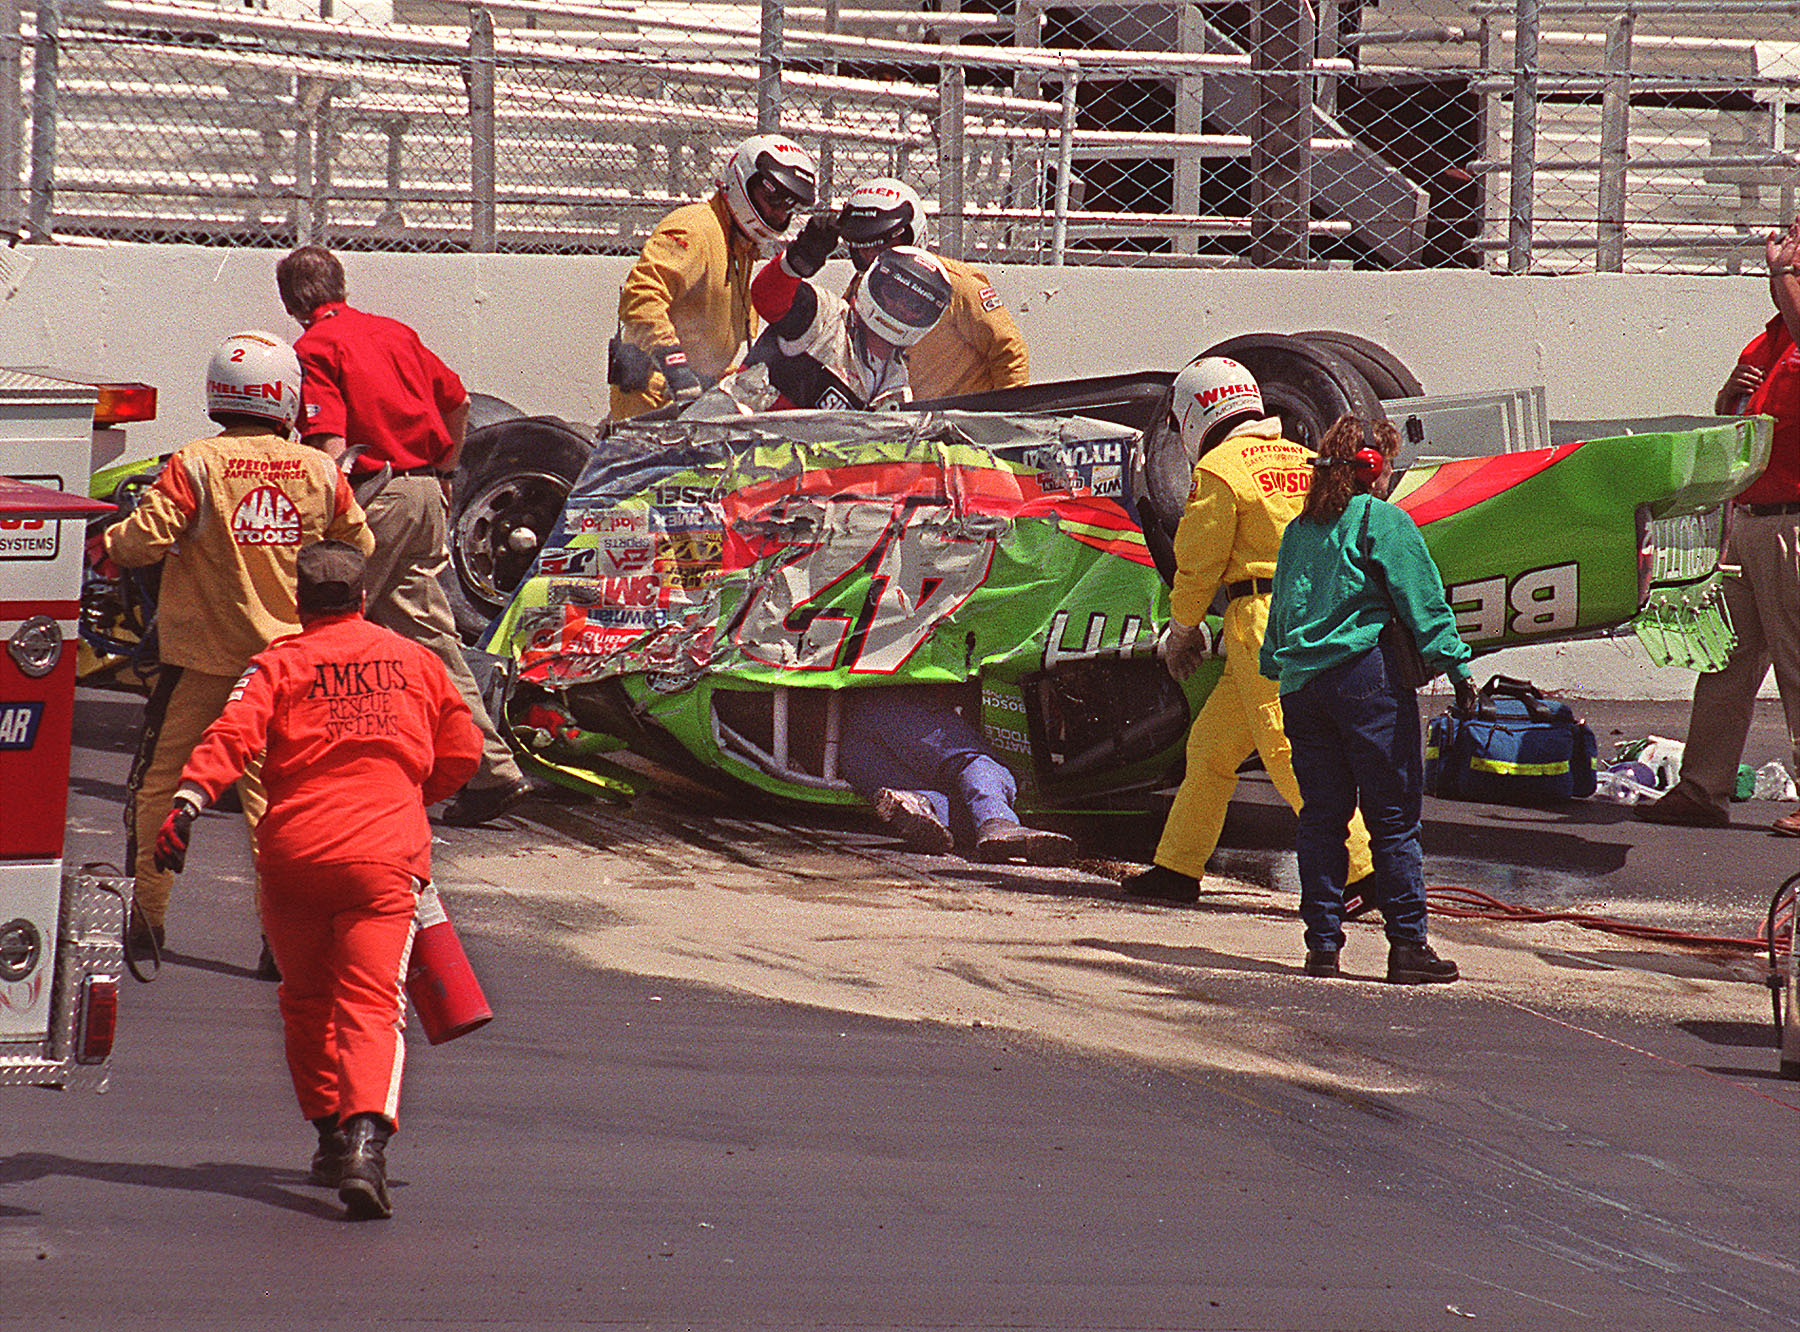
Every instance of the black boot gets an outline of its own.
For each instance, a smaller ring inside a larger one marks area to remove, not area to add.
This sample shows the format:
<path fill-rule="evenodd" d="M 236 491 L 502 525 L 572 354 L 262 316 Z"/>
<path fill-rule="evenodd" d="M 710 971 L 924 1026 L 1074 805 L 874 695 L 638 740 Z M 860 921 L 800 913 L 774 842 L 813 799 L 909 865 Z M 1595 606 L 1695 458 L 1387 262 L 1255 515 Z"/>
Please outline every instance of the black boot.
<path fill-rule="evenodd" d="M 323 1187 L 337 1187 L 341 1181 L 343 1166 L 348 1153 L 348 1140 L 340 1125 L 338 1115 L 332 1114 L 311 1121 L 318 1134 L 318 1145 L 313 1157 L 307 1183 Z"/>
<path fill-rule="evenodd" d="M 1453 961 L 1439 957 L 1433 948 L 1426 942 L 1396 942 L 1390 944 L 1387 974 L 1388 982 L 1400 984 L 1419 984 L 1450 983 L 1459 980 L 1459 970 Z"/>
<path fill-rule="evenodd" d="M 343 1129 L 347 1145 L 338 1185 L 339 1196 L 351 1220 L 383 1219 L 391 1216 L 392 1212 L 385 1172 L 385 1147 L 394 1130 L 389 1121 L 377 1114 L 365 1112 L 350 1116 Z"/>

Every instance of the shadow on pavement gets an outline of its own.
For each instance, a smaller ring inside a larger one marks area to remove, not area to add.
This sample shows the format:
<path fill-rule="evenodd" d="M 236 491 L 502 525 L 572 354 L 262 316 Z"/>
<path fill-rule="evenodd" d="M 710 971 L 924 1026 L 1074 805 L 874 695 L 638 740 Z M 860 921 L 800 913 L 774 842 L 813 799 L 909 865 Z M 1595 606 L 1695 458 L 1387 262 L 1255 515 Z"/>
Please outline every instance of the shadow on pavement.
<path fill-rule="evenodd" d="M 293 1192 L 286 1186 L 303 1184 L 303 1172 L 241 1163 L 205 1163 L 185 1167 L 136 1162 L 97 1162 L 41 1153 L 22 1153 L 0 1159 L 0 1185 L 34 1182 L 50 1178 L 80 1179 L 105 1183 L 218 1194 L 310 1216 L 332 1219 L 341 1217 L 341 1208 L 329 1194 L 312 1195 Z"/>

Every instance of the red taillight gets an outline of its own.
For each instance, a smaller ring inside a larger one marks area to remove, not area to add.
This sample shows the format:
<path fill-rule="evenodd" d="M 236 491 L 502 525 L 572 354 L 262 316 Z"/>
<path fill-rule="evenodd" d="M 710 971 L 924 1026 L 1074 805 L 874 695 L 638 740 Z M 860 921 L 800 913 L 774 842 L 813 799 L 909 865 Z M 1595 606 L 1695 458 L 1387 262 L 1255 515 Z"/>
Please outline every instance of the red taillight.
<path fill-rule="evenodd" d="M 94 385 L 98 392 L 93 424 L 103 427 L 139 421 L 154 420 L 156 412 L 157 390 L 152 386 L 140 383 L 111 383 Z"/>
<path fill-rule="evenodd" d="M 80 1064 L 96 1064 L 106 1061 L 114 1045 L 118 1008 L 118 984 L 116 980 L 90 977 L 83 984 L 80 1011 L 80 1034 L 76 1049 L 76 1061 Z"/>

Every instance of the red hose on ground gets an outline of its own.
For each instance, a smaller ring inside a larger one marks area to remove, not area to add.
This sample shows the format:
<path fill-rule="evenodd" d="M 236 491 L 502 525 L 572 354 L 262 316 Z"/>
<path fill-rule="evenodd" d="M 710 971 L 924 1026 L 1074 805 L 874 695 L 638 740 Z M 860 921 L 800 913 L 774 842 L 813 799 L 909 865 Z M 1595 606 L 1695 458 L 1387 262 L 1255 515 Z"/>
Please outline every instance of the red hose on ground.
<path fill-rule="evenodd" d="M 1426 890 L 1431 912 L 1447 918 L 1500 921 L 1512 923 L 1569 923 L 1585 928 L 1650 941 L 1681 946 L 1758 953 L 1768 950 L 1767 938 L 1732 937 L 1690 932 L 1624 921 L 1589 912 L 1529 908 L 1511 904 L 1478 889 L 1440 885 Z M 1777 953 L 1785 952 L 1786 930 L 1777 929 Z"/>

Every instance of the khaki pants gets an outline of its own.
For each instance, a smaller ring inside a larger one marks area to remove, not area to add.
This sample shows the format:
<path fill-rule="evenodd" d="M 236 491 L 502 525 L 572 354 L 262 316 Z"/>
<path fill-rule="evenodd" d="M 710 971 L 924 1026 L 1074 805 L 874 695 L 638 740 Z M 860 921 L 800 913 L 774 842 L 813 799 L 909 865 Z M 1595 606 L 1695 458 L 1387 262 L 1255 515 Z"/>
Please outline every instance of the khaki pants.
<path fill-rule="evenodd" d="M 1198 879 L 1204 877 L 1206 863 L 1217 846 L 1240 766 L 1253 751 L 1260 754 L 1267 774 L 1286 802 L 1297 812 L 1302 802 L 1283 725 L 1278 685 L 1258 672 L 1259 653 L 1268 622 L 1269 598 L 1266 593 L 1232 600 L 1222 623 L 1227 659 L 1220 679 L 1193 722 L 1186 745 L 1186 773 L 1171 808 L 1155 854 L 1155 864 Z M 1351 821 L 1349 831 L 1349 882 L 1355 882 L 1373 871 L 1368 835 L 1359 812 Z"/>
<path fill-rule="evenodd" d="M 143 774 L 131 799 L 128 816 L 135 836 L 135 898 L 147 924 L 164 926 L 174 875 L 154 868 L 155 840 L 178 788 L 181 772 L 205 730 L 221 713 L 239 677 L 212 675 L 189 668 L 170 668 L 172 685 L 165 697 L 160 687 L 146 713 L 146 735 L 138 760 Z M 237 784 L 254 847 L 255 829 L 267 806 L 260 778 L 260 756 L 251 763 Z M 157 705 L 161 705 L 160 727 L 156 720 Z"/>
<path fill-rule="evenodd" d="M 519 781 L 523 774 L 487 712 L 456 632 L 454 616 L 438 578 L 448 565 L 447 506 L 441 485 L 430 475 L 393 478 L 366 506 L 367 521 L 376 541 L 365 575 L 366 617 L 426 647 L 442 660 L 484 738 L 481 766 L 468 785 L 478 790 Z"/>
<path fill-rule="evenodd" d="M 1724 579 L 1721 590 L 1738 642 L 1723 670 L 1697 677 L 1679 784 L 1718 809 L 1725 809 L 1733 792 L 1758 692 L 1773 665 L 1796 766 L 1800 768 L 1800 513 L 1758 517 L 1738 509 L 1723 561 L 1740 566 L 1742 576 Z"/>

